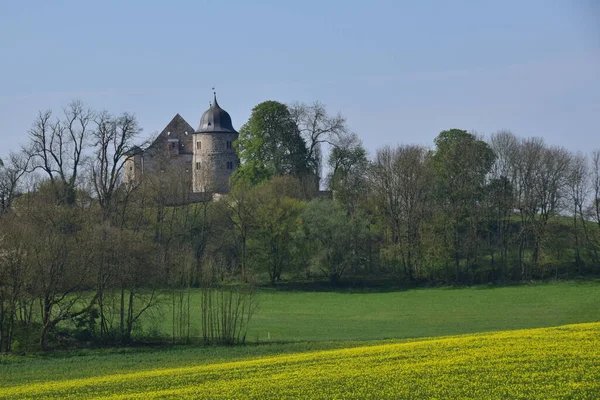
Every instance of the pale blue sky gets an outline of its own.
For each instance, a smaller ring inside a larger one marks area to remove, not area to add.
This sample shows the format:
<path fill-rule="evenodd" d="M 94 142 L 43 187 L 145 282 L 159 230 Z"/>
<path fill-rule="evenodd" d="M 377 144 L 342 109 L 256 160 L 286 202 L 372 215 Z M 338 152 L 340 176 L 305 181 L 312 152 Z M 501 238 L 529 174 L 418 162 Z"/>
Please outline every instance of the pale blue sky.
<path fill-rule="evenodd" d="M 507 128 L 519 136 L 543 136 L 550 144 L 561 144 L 576 152 L 600 148 L 600 0 L 444 1 L 150 1 L 66 1 L 0 0 L 0 157 L 26 141 L 27 131 L 39 109 L 59 109 L 76 97 L 93 107 L 117 113 L 128 111 L 136 114 L 147 136 L 162 129 L 178 111 L 195 128 L 212 95 L 211 87 L 216 85 L 220 105 L 230 112 L 236 129 L 246 121 L 253 106 L 265 100 L 292 101 L 323 101 L 331 112 L 342 112 L 371 152 L 383 144 L 418 143 L 429 145 L 441 129 L 460 128 L 488 134 Z"/>

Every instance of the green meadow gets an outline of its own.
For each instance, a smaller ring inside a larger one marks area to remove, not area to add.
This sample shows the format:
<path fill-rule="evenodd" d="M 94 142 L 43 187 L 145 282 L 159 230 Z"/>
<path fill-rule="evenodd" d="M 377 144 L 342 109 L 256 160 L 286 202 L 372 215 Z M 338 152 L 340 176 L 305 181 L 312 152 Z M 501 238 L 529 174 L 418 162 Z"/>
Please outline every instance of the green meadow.
<path fill-rule="evenodd" d="M 302 354 L 315 354 L 324 351 L 425 341 L 444 336 L 547 327 L 600 321 L 600 280 L 580 282 L 539 283 L 528 285 L 501 287 L 437 288 L 384 292 L 346 291 L 324 292 L 309 292 L 262 289 L 258 291 L 258 308 L 251 322 L 246 346 L 163 345 L 152 347 L 60 351 L 23 355 L 0 355 L 0 397 L 11 398 L 14 389 L 27 391 L 26 387 L 57 387 L 59 397 L 68 392 L 68 385 L 83 385 L 94 393 L 95 378 L 115 379 L 122 374 L 138 373 L 165 374 L 164 387 L 177 388 L 176 371 L 187 368 L 212 368 L 221 364 L 273 358 L 290 365 L 290 374 L 296 373 L 289 361 Z M 164 302 L 159 313 L 147 318 L 145 325 L 168 335 L 171 325 L 168 302 Z M 544 368 L 553 375 L 552 363 L 548 359 L 534 368 Z M 30 396 L 43 398 L 51 393 L 33 391 Z M 192 294 L 192 307 L 199 303 L 199 291 Z M 199 369 L 198 379 L 207 379 Z M 577 339 L 573 336 L 571 345 L 576 347 Z M 90 378 L 90 386 L 81 380 Z M 590 383 L 588 376 L 584 383 Z"/>
<path fill-rule="evenodd" d="M 251 321 L 247 339 L 249 343 L 271 341 L 284 342 L 350 340 L 368 340 L 438 336 L 491 331 L 555 326 L 574 323 L 600 321 L 600 280 L 575 282 L 537 283 L 528 285 L 501 287 L 435 288 L 385 292 L 346 291 L 326 292 L 288 291 L 261 289 L 258 293 L 258 307 Z M 155 315 L 152 323 L 168 336 L 171 328 L 169 304 L 165 303 L 159 315 Z M 200 307 L 199 292 L 194 292 L 191 302 L 192 307 Z M 192 331 L 200 332 L 199 321 L 192 321 Z"/>

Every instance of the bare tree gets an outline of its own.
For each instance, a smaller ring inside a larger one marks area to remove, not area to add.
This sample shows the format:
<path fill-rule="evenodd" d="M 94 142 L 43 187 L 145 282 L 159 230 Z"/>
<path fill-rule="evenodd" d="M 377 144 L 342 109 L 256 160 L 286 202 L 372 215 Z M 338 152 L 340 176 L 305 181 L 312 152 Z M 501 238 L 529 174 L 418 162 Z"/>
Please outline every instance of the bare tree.
<path fill-rule="evenodd" d="M 522 279 L 528 276 L 528 272 L 525 260 L 525 254 L 529 238 L 533 234 L 532 229 L 540 209 L 540 201 L 535 188 L 537 184 L 537 178 L 542 171 L 541 162 L 545 148 L 545 144 L 541 138 L 530 138 L 520 142 L 518 155 L 515 161 L 516 176 L 515 183 L 516 208 L 518 209 L 520 217 L 520 230 L 518 238 L 519 244 L 519 258 L 520 275 Z"/>
<path fill-rule="evenodd" d="M 114 196 L 122 177 L 122 173 L 128 151 L 134 147 L 133 141 L 141 131 L 134 115 L 126 113 L 117 118 L 105 111 L 97 115 L 95 121 L 97 128 L 92 133 L 94 149 L 94 158 L 92 164 L 92 180 L 98 201 L 104 212 L 105 220 L 109 216 L 112 209 Z"/>
<path fill-rule="evenodd" d="M 490 175 L 490 180 L 488 184 L 488 195 L 490 218 L 498 229 L 489 228 L 490 246 L 492 267 L 495 263 L 494 252 L 494 242 L 500 247 L 500 263 L 501 277 L 504 281 L 508 276 L 508 256 L 510 236 L 511 217 L 513 213 L 515 204 L 514 191 L 516 184 L 516 165 L 519 149 L 519 139 L 509 131 L 501 131 L 491 136 L 490 145 L 496 156 Z"/>
<path fill-rule="evenodd" d="M 335 139 L 341 135 L 347 133 L 346 119 L 339 113 L 331 117 L 327 112 L 325 105 L 318 101 L 309 104 L 296 102 L 289 105 L 290 113 L 307 145 L 307 158 L 308 164 L 317 179 L 317 184 L 321 177 L 323 164 L 322 155 L 322 144 L 328 144 L 335 147 L 336 143 Z"/>
<path fill-rule="evenodd" d="M 519 150 L 519 140 L 512 132 L 506 131 L 501 131 L 492 135 L 490 141 L 490 146 L 496 155 L 495 161 L 490 174 L 495 178 L 506 177 L 512 177 L 514 174 L 515 161 Z"/>
<path fill-rule="evenodd" d="M 567 196 L 567 182 L 569 175 L 571 160 L 571 155 L 567 150 L 561 147 L 547 147 L 542 138 L 530 138 L 520 142 L 516 166 L 516 205 L 521 218 L 521 229 L 519 237 L 519 259 L 521 270 L 521 278 L 529 278 L 532 272 L 544 274 L 539 269 L 539 264 L 542 248 L 547 236 L 548 222 L 564 209 Z M 531 261 L 532 271 L 527 270 L 524 258 L 525 251 L 528 246 L 528 241 L 532 241 L 531 246 Z"/>
<path fill-rule="evenodd" d="M 395 148 L 386 147 L 378 150 L 370 169 L 370 181 L 372 189 L 372 194 L 380 211 L 391 231 L 391 243 L 400 252 L 400 260 L 404 268 L 404 273 L 409 279 L 413 279 L 419 270 L 419 254 L 421 246 L 420 228 L 423 221 L 426 217 L 427 206 L 432 180 L 431 170 L 426 161 L 427 150 L 420 146 L 414 146 L 408 145 Z"/>
<path fill-rule="evenodd" d="M 587 197 L 589 193 L 589 187 L 588 182 L 589 178 L 588 167 L 588 161 L 586 157 L 581 154 L 577 154 L 572 156 L 568 178 L 567 180 L 568 192 L 571 202 L 571 209 L 573 225 L 573 231 L 575 242 L 575 263 L 578 273 L 581 274 L 583 261 L 581 252 L 582 248 L 582 238 L 580 234 L 582 230 L 585 238 L 589 238 L 587 230 L 587 224 L 585 220 L 584 206 L 587 202 Z M 597 249 L 593 248 L 594 259 L 597 264 L 598 259 Z"/>
<path fill-rule="evenodd" d="M 75 100 L 65 108 L 63 117 L 54 119 L 50 110 L 39 113 L 29 132 L 30 143 L 23 149 L 31 162 L 32 170 L 41 170 L 47 175 L 60 202 L 72 205 L 75 201 L 75 189 L 80 170 L 85 160 L 85 149 L 88 143 L 91 127 L 95 114 L 93 110 L 86 108 L 82 102 Z"/>
<path fill-rule="evenodd" d="M 591 176 L 591 187 L 593 199 L 592 200 L 591 214 L 594 221 L 597 223 L 600 229 L 600 150 L 595 150 L 592 155 Z"/>
<path fill-rule="evenodd" d="M 566 187 L 571 159 L 570 153 L 564 147 L 551 147 L 545 149 L 542 159 L 541 169 L 538 173 L 537 178 L 537 185 L 534 186 L 540 204 L 539 217 L 534 225 L 535 232 L 534 249 L 533 247 L 532 261 L 534 268 L 537 268 L 544 240 L 546 239 L 548 222 L 553 217 L 559 214 L 565 208 L 566 192 Z"/>
<path fill-rule="evenodd" d="M 598 249 L 600 249 L 600 150 L 595 150 L 592 154 L 589 172 L 589 179 L 591 199 L 591 203 L 586 213 L 586 220 L 588 218 L 596 223 L 597 229 L 593 230 L 591 229 L 587 231 L 586 235 L 591 243 L 592 248 L 594 249 L 596 268 L 600 271 L 600 263 L 598 259 Z M 584 227 L 588 225 L 584 223 Z"/>

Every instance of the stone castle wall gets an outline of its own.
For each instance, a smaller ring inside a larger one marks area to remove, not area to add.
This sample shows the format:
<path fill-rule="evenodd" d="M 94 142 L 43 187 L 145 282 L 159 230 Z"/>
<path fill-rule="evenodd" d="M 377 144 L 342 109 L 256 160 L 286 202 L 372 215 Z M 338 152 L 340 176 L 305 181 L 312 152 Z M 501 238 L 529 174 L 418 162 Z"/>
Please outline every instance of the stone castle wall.
<path fill-rule="evenodd" d="M 223 193 L 229 191 L 229 179 L 231 175 L 238 166 L 239 162 L 233 143 L 238 137 L 238 133 L 194 133 L 194 154 L 192 163 L 193 183 L 193 191 L 197 193 L 202 192 L 216 192 Z"/>
<path fill-rule="evenodd" d="M 140 154 L 136 154 L 127 158 L 124 164 L 123 169 L 124 182 L 127 184 L 136 184 L 140 182 L 142 177 L 142 157 Z"/>

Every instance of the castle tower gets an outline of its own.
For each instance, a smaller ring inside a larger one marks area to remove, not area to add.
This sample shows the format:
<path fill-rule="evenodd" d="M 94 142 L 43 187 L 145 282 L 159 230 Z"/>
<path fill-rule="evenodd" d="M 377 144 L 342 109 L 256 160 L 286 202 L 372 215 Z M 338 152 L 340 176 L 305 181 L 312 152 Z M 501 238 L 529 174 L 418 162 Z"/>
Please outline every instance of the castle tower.
<path fill-rule="evenodd" d="M 202 114 L 198 128 L 193 135 L 193 146 L 192 179 L 194 192 L 202 192 L 225 193 L 229 191 L 229 178 L 239 163 L 233 143 L 238 137 L 238 133 L 233 127 L 230 115 L 218 105 L 215 92 L 213 102 L 210 108 Z"/>

